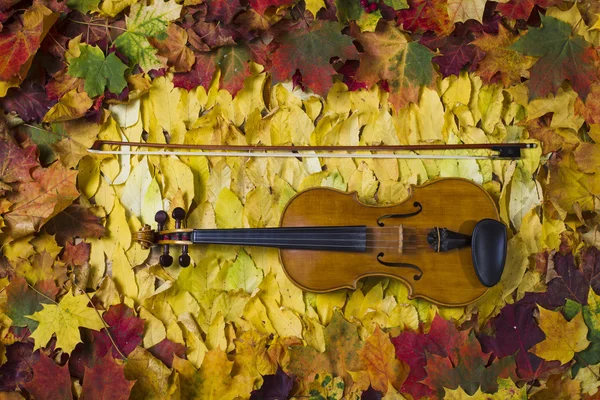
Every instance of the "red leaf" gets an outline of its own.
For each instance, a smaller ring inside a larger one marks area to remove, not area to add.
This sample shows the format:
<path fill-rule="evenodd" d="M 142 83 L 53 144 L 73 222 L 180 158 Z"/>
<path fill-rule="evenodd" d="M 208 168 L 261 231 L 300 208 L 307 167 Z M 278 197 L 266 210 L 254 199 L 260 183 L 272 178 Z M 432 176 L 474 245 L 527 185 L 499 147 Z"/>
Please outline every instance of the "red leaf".
<path fill-rule="evenodd" d="M 5 111 L 9 112 L 14 111 L 26 122 L 40 122 L 49 109 L 54 105 L 55 101 L 48 101 L 48 96 L 42 86 L 27 79 L 19 88 L 13 88 L 9 89 L 7 94 L 4 98 L 0 99 L 0 105 Z"/>
<path fill-rule="evenodd" d="M 395 347 L 397 357 L 407 363 L 410 367 L 410 372 L 400 391 L 409 393 L 415 398 L 433 395 L 435 392 L 428 387 L 418 381 L 424 379 L 427 375 L 425 368 L 427 361 L 426 353 L 433 354 L 445 357 L 449 355 L 448 349 L 454 348 L 466 340 L 469 332 L 461 332 L 457 330 L 453 322 L 444 319 L 438 315 L 436 315 L 427 334 L 422 334 L 409 332 L 405 332 L 391 340 Z"/>
<path fill-rule="evenodd" d="M 535 383 L 536 380 L 547 379 L 550 375 L 557 374 L 562 374 L 567 369 L 571 367 L 570 363 L 561 365 L 560 361 L 546 361 L 529 352 L 522 353 L 520 352 L 516 354 L 517 375 L 523 380 L 525 380 L 530 383 Z"/>
<path fill-rule="evenodd" d="M 563 0 L 511 0 L 507 3 L 501 3 L 496 6 L 496 10 L 505 16 L 511 19 L 521 19 L 525 20 L 529 19 L 531 12 L 536 4 L 541 7 L 545 8 L 556 5 L 561 4 Z"/>
<path fill-rule="evenodd" d="M 207 14 L 205 18 L 207 22 L 219 21 L 222 23 L 229 24 L 232 20 L 240 11 L 244 10 L 244 7 L 240 4 L 239 0 L 210 0 L 206 2 L 208 7 Z"/>
<path fill-rule="evenodd" d="M 186 349 L 184 345 L 177 343 L 175 343 L 167 339 L 163 339 L 162 341 L 148 349 L 151 354 L 160 360 L 166 365 L 170 368 L 172 367 L 173 358 L 175 354 L 180 358 L 185 358 L 185 351 Z"/>
<path fill-rule="evenodd" d="M 103 316 L 106 323 L 110 326 L 109 331 L 121 352 L 127 356 L 142 342 L 142 337 L 144 330 L 144 322 L 141 318 L 136 317 L 133 310 L 124 304 L 112 305 Z M 98 332 L 93 332 L 97 340 L 104 341 L 110 341 L 104 331 Z M 113 357 L 120 357 L 117 351 L 113 347 Z"/>
<path fill-rule="evenodd" d="M 71 390 L 71 383 L 68 366 L 59 366 L 51 359 L 42 352 L 38 361 L 33 366 L 33 380 L 23 385 L 33 397 L 48 400 L 65 400 L 73 398 Z"/>
<path fill-rule="evenodd" d="M 85 367 L 81 399 L 84 400 L 101 400 L 109 398 L 115 400 L 128 400 L 134 381 L 129 381 L 125 379 L 124 370 L 124 366 L 117 364 L 111 356 L 107 354 L 95 364 L 93 368 Z"/>
<path fill-rule="evenodd" d="M 76 245 L 67 240 L 64 252 L 61 258 L 67 265 L 76 266 L 81 266 L 88 262 L 90 257 L 91 248 L 91 244 L 83 242 L 81 242 Z"/>
<path fill-rule="evenodd" d="M 324 96 L 332 84 L 332 77 L 336 72 L 330 63 L 331 58 L 338 57 L 345 59 L 357 58 L 358 54 L 352 42 L 352 38 L 341 33 L 343 26 L 336 22 L 315 20 L 308 30 L 303 28 L 284 32 L 277 40 L 281 44 L 272 57 L 272 66 L 271 70 L 275 79 L 279 81 L 289 80 L 298 68 L 302 75 L 304 84 L 318 94 Z"/>
<path fill-rule="evenodd" d="M 24 149 L 20 147 L 11 139 L 0 140 L 0 180 L 6 183 L 21 182 L 29 182 L 33 181 L 30 170 L 38 165 L 35 146 L 30 146 Z"/>
<path fill-rule="evenodd" d="M 409 0 L 409 8 L 398 12 L 396 22 L 406 30 L 417 33 L 424 33 L 429 30 L 434 31 L 437 35 L 446 36 L 450 34 L 454 28 L 454 24 L 450 20 L 447 9 L 447 0 Z"/>
<path fill-rule="evenodd" d="M 600 294 L 600 250 L 593 246 L 591 246 L 581 253 L 581 265 L 585 279 L 589 282 L 590 287 L 597 293 L 595 294 Z"/>
<path fill-rule="evenodd" d="M 32 365 L 38 361 L 40 355 L 39 351 L 33 352 L 33 343 L 22 343 L 18 342 L 6 347 L 6 355 L 7 361 L 0 366 L 0 391 L 12 391 L 16 389 L 32 379 L 33 374 Z"/>
<path fill-rule="evenodd" d="M 272 6 L 277 7 L 282 5 L 294 3 L 292 0 L 249 0 L 249 4 L 260 14 L 264 14 L 264 11 L 268 8 Z"/>

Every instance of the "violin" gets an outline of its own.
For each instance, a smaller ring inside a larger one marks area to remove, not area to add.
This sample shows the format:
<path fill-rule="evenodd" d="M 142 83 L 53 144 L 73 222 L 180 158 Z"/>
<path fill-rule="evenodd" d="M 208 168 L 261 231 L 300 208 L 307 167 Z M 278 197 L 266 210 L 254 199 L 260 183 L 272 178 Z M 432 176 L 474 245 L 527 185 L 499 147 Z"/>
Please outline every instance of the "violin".
<path fill-rule="evenodd" d="M 358 200 L 356 193 L 348 193 L 328 188 L 312 188 L 299 193 L 288 202 L 281 216 L 279 227 L 266 228 L 214 229 L 192 229 L 182 227 L 186 214 L 182 208 L 175 208 L 172 213 L 176 229 L 164 230 L 168 216 L 165 211 L 156 212 L 157 232 L 147 225 L 134 235 L 134 240 L 146 248 L 156 245 L 164 247 L 159 264 L 169 267 L 174 261 L 168 250 L 170 245 L 182 245 L 182 252 L 178 262 L 183 268 L 191 265 L 187 246 L 201 244 L 226 244 L 242 246 L 258 246 L 278 248 L 284 271 L 292 282 L 303 290 L 324 293 L 344 288 L 356 289 L 359 279 L 371 276 L 397 278 L 409 288 L 409 298 L 422 298 L 437 304 L 447 306 L 464 306 L 480 298 L 500 280 L 505 265 L 507 246 L 507 228 L 499 219 L 498 211 L 492 198 L 481 186 L 463 178 L 443 178 L 410 188 L 408 198 L 396 205 L 380 206 L 365 205 Z"/>

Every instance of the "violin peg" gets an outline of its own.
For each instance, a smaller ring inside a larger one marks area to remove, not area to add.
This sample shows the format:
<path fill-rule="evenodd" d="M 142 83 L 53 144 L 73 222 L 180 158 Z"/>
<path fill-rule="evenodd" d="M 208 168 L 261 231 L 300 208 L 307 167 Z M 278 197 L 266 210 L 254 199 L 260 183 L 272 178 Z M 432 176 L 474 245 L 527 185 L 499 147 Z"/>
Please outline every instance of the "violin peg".
<path fill-rule="evenodd" d="M 181 254 L 179 258 L 179 263 L 181 267 L 185 267 L 184 268 L 189 266 L 191 261 L 190 256 L 187 254 Z"/>
<path fill-rule="evenodd" d="M 168 267 L 172 265 L 173 261 L 173 257 L 168 254 L 163 254 L 162 256 L 161 254 L 159 261 L 161 266 L 166 267 Z"/>
<path fill-rule="evenodd" d="M 172 213 L 172 217 L 176 220 L 182 220 L 185 218 L 186 214 L 186 213 L 184 209 L 180 207 L 176 207 L 173 211 Z"/>
<path fill-rule="evenodd" d="M 168 218 L 168 214 L 165 211 L 161 210 L 155 214 L 155 221 L 157 222 L 159 231 L 163 229 L 164 225 Z"/>

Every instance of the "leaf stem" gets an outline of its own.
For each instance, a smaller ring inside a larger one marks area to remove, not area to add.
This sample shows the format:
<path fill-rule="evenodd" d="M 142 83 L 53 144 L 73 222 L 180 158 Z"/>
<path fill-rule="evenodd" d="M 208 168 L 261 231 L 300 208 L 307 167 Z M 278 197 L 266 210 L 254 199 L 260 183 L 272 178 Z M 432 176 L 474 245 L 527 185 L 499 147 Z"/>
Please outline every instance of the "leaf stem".
<path fill-rule="evenodd" d="M 92 307 L 96 312 L 101 321 L 104 326 L 105 330 L 107 336 L 111 342 L 113 347 L 124 360 L 127 360 L 127 358 L 122 352 L 117 345 L 109 331 L 109 327 L 98 310 L 93 303 L 91 298 L 88 293 L 83 290 L 76 285 L 73 280 L 73 276 L 70 279 L 74 287 L 75 287 L 84 294 L 85 294 L 89 301 Z"/>
<path fill-rule="evenodd" d="M 45 298 L 49 300 L 53 303 L 57 305 L 58 305 L 58 302 L 57 302 L 53 299 L 49 297 L 43 293 L 34 288 L 34 287 L 27 282 L 28 287 L 34 291 L 38 294 Z"/>
<path fill-rule="evenodd" d="M 111 26 L 107 24 L 100 24 L 89 22 L 78 21 L 71 19 L 69 19 L 69 21 L 80 24 L 85 25 L 92 26 L 101 27 L 119 30 L 124 32 L 128 30 L 127 29 L 114 26 Z"/>

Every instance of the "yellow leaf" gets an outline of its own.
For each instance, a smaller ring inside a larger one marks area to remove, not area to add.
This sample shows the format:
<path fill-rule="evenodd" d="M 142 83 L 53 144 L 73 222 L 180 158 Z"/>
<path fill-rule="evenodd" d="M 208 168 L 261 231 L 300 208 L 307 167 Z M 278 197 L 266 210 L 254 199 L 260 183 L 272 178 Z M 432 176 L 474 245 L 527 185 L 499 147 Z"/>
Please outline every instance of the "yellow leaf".
<path fill-rule="evenodd" d="M 565 319 L 560 311 L 551 311 L 539 306 L 540 314 L 540 318 L 539 325 L 546 335 L 546 339 L 532 348 L 533 353 L 547 361 L 558 360 L 563 364 L 567 363 L 573 358 L 575 353 L 582 351 L 587 348 L 590 342 L 586 338 L 588 330 L 581 313 L 578 313 L 570 322 Z"/>
<path fill-rule="evenodd" d="M 356 191 L 359 199 L 366 204 L 374 204 L 374 196 L 378 187 L 378 183 L 373 172 L 365 163 L 361 163 L 357 170 L 352 175 L 348 184 L 348 189 L 351 191 Z"/>
<path fill-rule="evenodd" d="M 219 194 L 218 198 L 216 199 L 215 210 L 216 221 L 219 228 L 242 228 L 242 217 L 243 207 L 237 196 L 228 188 L 223 188 Z"/>
<path fill-rule="evenodd" d="M 95 330 L 101 330 L 104 326 L 101 319 L 102 311 L 97 311 L 88 306 L 89 300 L 86 294 L 77 295 L 77 296 L 67 293 L 58 304 L 42 304 L 44 309 L 26 317 L 39 322 L 39 326 L 30 337 L 34 339 L 35 343 L 34 350 L 45 346 L 55 333 L 57 340 L 56 347 L 61 349 L 66 353 L 71 353 L 77 344 L 81 342 L 79 327 L 83 327 Z"/>
<path fill-rule="evenodd" d="M 163 176 L 163 191 L 164 197 L 169 199 L 173 198 L 178 190 L 182 191 L 185 204 L 185 209 L 188 209 L 194 196 L 194 179 L 193 174 L 190 168 L 176 157 L 173 156 L 169 157 L 160 157 L 160 170 Z"/>
<path fill-rule="evenodd" d="M 120 293 L 134 300 L 137 299 L 138 292 L 138 288 L 135 281 L 135 275 L 125 254 L 119 243 L 117 243 L 112 254 L 109 258 L 112 262 L 112 277 Z"/>
<path fill-rule="evenodd" d="M 142 216 L 145 194 L 146 194 L 153 179 L 150 173 L 148 163 L 147 157 L 143 157 L 141 161 L 134 167 L 126 182 L 120 197 L 121 203 L 126 209 L 138 218 Z M 162 208 L 162 203 L 160 208 L 153 210 L 147 210 L 153 214 Z M 149 223 L 150 221 L 143 221 Z"/>
<path fill-rule="evenodd" d="M 111 255 L 117 243 L 124 250 L 129 249 L 131 242 L 131 233 L 128 225 L 124 207 L 121 205 L 120 201 L 116 200 L 112 211 L 108 218 L 108 221 L 106 226 L 107 230 L 107 240 L 104 240 L 104 249 L 107 255 Z"/>
<path fill-rule="evenodd" d="M 470 19 L 473 19 L 482 22 L 483 13 L 485 8 L 486 0 L 448 0 L 448 14 L 452 22 L 464 22 Z"/>
<path fill-rule="evenodd" d="M 600 364 L 590 366 L 589 365 L 583 368 L 580 368 L 574 379 L 581 382 L 581 388 L 584 393 L 592 396 L 596 394 L 600 385 L 600 381 L 597 376 L 600 376 Z"/>
<path fill-rule="evenodd" d="M 89 198 L 93 197 L 97 190 L 100 183 L 100 166 L 103 160 L 92 156 L 86 156 L 80 161 L 78 169 L 78 180 L 77 178 L 78 187 L 85 196 Z"/>
<path fill-rule="evenodd" d="M 257 288 L 261 281 L 263 276 L 262 270 L 256 267 L 253 261 L 243 249 L 239 254 L 235 262 L 228 268 L 225 280 L 225 290 L 233 290 L 242 289 L 250 294 Z"/>
<path fill-rule="evenodd" d="M 132 389 L 130 399 L 173 400 L 180 398 L 175 395 L 177 388 L 176 381 L 172 381 L 170 377 L 173 373 L 165 364 L 156 358 L 144 348 L 137 346 L 128 356 L 124 371 L 127 380 L 135 380 L 136 382 Z"/>
<path fill-rule="evenodd" d="M 347 290 L 338 290 L 333 292 L 318 294 L 315 295 L 316 301 L 316 306 L 317 312 L 319 316 L 320 322 L 324 325 L 328 325 L 332 318 L 336 309 L 341 309 L 344 305 L 346 301 L 347 294 Z"/>
<path fill-rule="evenodd" d="M 324 0 L 306 0 L 306 9 L 310 12 L 316 17 L 318 11 L 326 6 Z"/>
<path fill-rule="evenodd" d="M 86 92 L 78 92 L 77 89 L 73 89 L 61 97 L 58 103 L 57 103 L 45 114 L 43 121 L 47 123 L 73 120 L 82 117 L 85 113 L 93 104 L 93 100 L 88 96 Z"/>
<path fill-rule="evenodd" d="M 144 326 L 143 347 L 149 348 L 156 344 L 160 343 L 164 339 L 166 338 L 166 330 L 164 324 L 157 318 L 145 308 L 141 307 L 139 312 L 140 318 L 144 319 Z"/>

